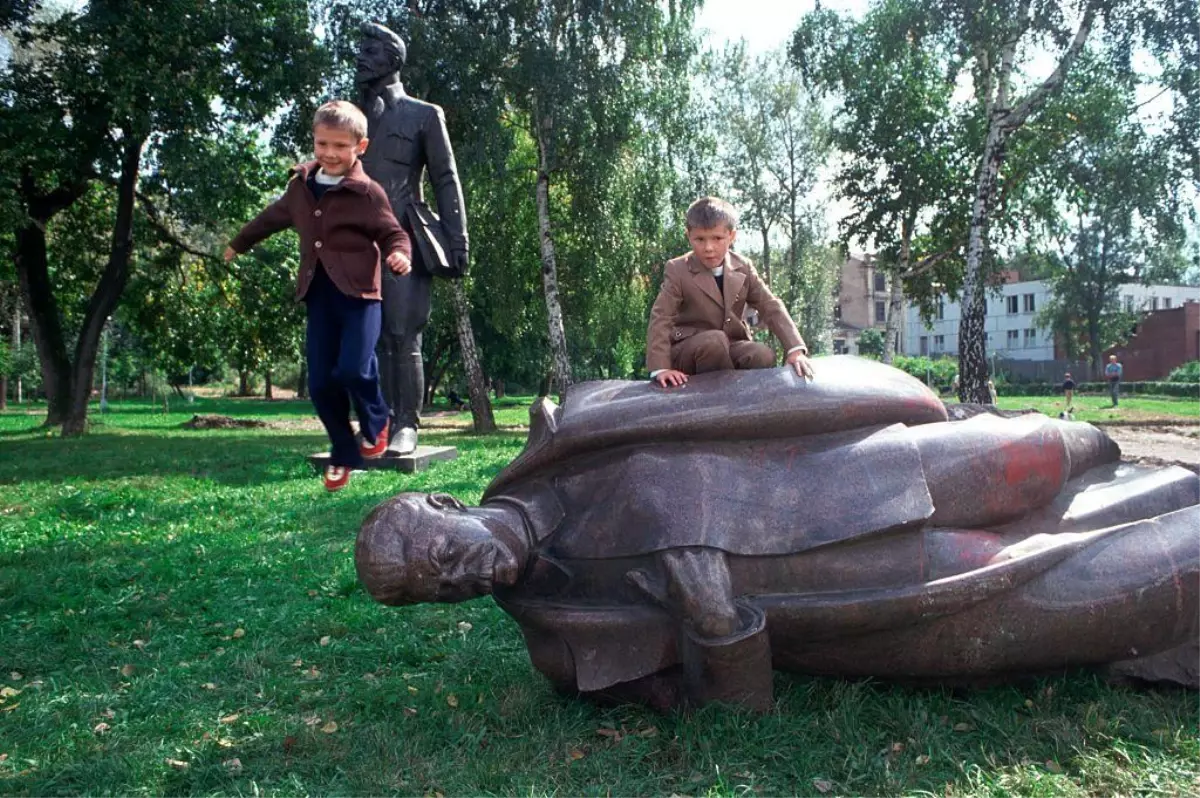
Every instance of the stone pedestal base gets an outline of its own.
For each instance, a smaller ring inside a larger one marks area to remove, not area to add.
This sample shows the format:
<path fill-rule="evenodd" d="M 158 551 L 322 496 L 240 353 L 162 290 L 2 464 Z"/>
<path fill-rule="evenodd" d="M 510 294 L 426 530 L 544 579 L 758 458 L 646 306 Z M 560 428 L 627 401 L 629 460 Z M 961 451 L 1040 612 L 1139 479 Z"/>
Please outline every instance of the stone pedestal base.
<path fill-rule="evenodd" d="M 418 446 L 413 453 L 406 455 L 399 455 L 389 452 L 378 458 L 365 461 L 364 469 L 390 469 L 408 473 L 412 473 L 426 469 L 432 462 L 456 459 L 458 455 L 457 448 L 452 446 Z M 329 457 L 328 453 L 322 452 L 308 456 L 308 460 L 315 468 L 322 469 L 328 464 Z"/>

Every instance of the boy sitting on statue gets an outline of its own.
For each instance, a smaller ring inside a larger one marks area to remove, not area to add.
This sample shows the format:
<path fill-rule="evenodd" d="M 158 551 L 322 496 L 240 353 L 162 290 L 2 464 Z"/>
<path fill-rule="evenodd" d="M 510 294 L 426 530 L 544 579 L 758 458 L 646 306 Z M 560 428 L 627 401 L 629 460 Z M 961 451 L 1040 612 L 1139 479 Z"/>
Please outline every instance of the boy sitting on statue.
<path fill-rule="evenodd" d="M 362 464 L 363 459 L 382 456 L 387 444 L 389 409 L 381 393 L 375 349 L 381 327 L 381 251 L 392 273 L 403 275 L 410 271 L 411 242 L 394 215 L 384 190 L 365 174 L 358 159 L 368 146 L 366 118 L 353 104 L 336 100 L 318 108 L 312 125 L 316 160 L 296 166 L 284 194 L 239 231 L 223 254 L 227 262 L 276 232 L 294 226 L 300 238 L 301 261 L 297 281 L 296 297 L 307 304 L 306 350 L 311 400 L 331 442 L 330 459 L 323 476 L 326 489 L 336 491 L 348 484 L 351 469 Z M 356 440 L 348 418 L 352 405 L 360 423 L 361 442 Z"/>
<path fill-rule="evenodd" d="M 813 376 L 807 348 L 784 304 L 770 291 L 749 261 L 729 250 L 736 237 L 738 213 L 728 202 L 712 197 L 704 197 L 691 204 L 686 213 L 686 228 L 692 251 L 668 262 L 659 294 L 652 307 L 647 336 L 647 366 L 653 380 L 663 387 L 683 385 L 690 375 L 718 370 L 768 368 L 775 366 L 775 354 L 769 346 L 751 340 L 750 330 L 741 317 L 747 305 L 758 312 L 761 320 L 786 348 L 786 359 L 800 377 Z"/>

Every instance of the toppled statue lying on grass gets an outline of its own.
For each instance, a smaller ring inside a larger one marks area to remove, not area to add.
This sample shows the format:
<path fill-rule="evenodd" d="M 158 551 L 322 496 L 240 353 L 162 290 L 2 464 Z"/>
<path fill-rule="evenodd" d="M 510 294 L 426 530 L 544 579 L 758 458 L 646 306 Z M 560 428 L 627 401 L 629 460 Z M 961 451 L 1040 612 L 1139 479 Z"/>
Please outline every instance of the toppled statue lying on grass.
<path fill-rule="evenodd" d="M 545 400 L 534 405 L 527 448 L 490 484 L 480 507 L 467 508 L 448 495 L 402 494 L 380 505 L 361 526 L 356 554 L 359 577 L 382 603 L 455 602 L 489 593 L 522 627 L 533 664 L 559 689 L 601 698 L 644 701 L 660 708 L 722 700 L 766 709 L 772 702 L 772 668 L 838 676 L 962 682 L 1136 659 L 1195 643 L 1200 615 L 1200 485 L 1195 474 L 1181 468 L 1151 469 L 1119 463 L 1118 447 L 1096 427 L 1033 416 L 948 421 L 943 403 L 921 383 L 890 367 L 849 357 L 815 360 L 815 380 L 803 385 L 791 369 L 713 373 L 666 392 L 640 381 L 576 385 L 561 408 Z M 1194 683 L 1195 667 L 1165 676 Z"/>

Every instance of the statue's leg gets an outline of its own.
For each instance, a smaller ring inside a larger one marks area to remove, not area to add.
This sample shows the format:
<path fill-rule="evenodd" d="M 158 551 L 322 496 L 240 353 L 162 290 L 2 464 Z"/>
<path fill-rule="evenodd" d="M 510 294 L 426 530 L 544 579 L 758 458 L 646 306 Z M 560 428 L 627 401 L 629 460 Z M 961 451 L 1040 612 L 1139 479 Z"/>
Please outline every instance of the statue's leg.
<path fill-rule="evenodd" d="M 697 374 L 713 371 L 734 369 L 734 363 L 730 356 L 730 342 L 724 332 L 719 330 L 707 330 L 695 334 L 673 345 L 671 351 L 672 367 L 688 374 Z"/>
<path fill-rule="evenodd" d="M 428 322 L 431 310 L 431 277 L 414 273 L 402 277 L 385 273 L 382 280 L 383 296 L 383 322 L 378 349 L 383 392 L 394 417 L 391 434 L 393 451 L 399 444 L 406 454 L 416 446 L 416 432 L 424 397 L 424 377 L 421 348 L 423 330 Z"/>
<path fill-rule="evenodd" d="M 758 369 L 771 368 L 776 365 L 776 359 L 774 351 L 764 344 L 752 341 L 731 341 L 729 345 L 730 356 L 736 369 Z"/>

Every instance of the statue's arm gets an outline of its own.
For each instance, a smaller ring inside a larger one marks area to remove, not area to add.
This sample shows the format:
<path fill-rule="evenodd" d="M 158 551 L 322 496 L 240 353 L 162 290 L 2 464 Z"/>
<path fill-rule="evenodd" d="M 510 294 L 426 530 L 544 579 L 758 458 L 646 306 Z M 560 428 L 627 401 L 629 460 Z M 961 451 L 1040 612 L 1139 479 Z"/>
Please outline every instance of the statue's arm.
<path fill-rule="evenodd" d="M 443 113 L 440 108 L 434 108 L 434 112 L 423 127 L 424 142 L 429 176 L 436 197 L 437 207 L 451 249 L 465 253 L 468 249 L 467 221 L 461 185 Z"/>
<path fill-rule="evenodd" d="M 681 622 L 684 631 L 682 655 L 685 687 L 690 702 L 701 705 L 711 701 L 740 704 L 764 711 L 772 705 L 772 662 L 764 612 L 748 601 L 735 599 L 725 552 L 710 548 L 690 547 L 659 552 L 657 573 L 640 570 L 630 571 L 627 579 Z"/>

